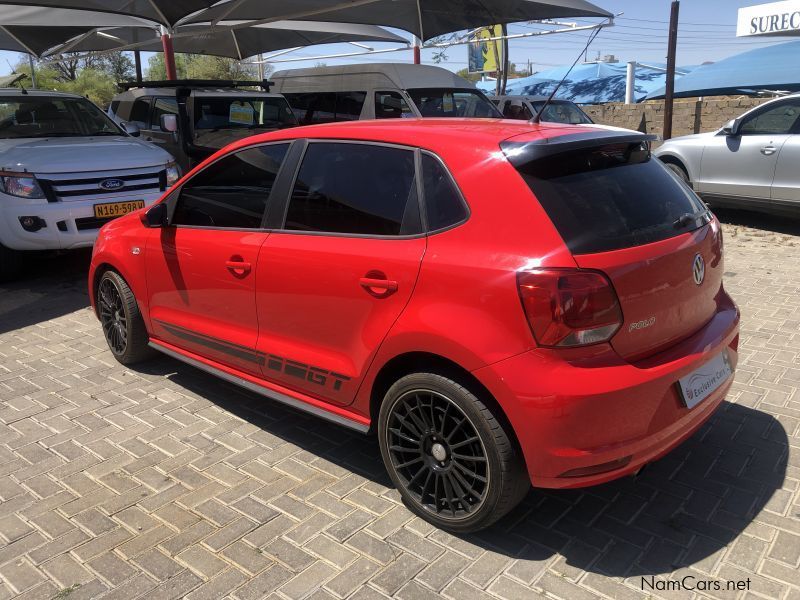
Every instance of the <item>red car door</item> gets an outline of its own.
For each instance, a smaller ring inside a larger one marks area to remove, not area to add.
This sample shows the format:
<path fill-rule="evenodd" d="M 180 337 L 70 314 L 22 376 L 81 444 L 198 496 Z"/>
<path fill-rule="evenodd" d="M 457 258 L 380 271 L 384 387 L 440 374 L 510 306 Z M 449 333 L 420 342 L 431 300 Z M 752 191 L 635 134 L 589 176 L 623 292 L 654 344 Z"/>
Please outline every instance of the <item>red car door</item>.
<path fill-rule="evenodd" d="M 272 187 L 288 147 L 287 143 L 253 147 L 229 155 L 211 164 L 188 180 L 173 196 L 170 223 L 149 240 L 147 248 L 147 290 L 152 332 L 158 339 L 204 357 L 260 376 L 264 358 L 255 351 L 258 329 L 255 299 L 257 262 L 261 247 L 270 234 L 261 227 Z"/>
<path fill-rule="evenodd" d="M 259 324 L 258 351 L 265 354 L 264 377 L 281 385 L 339 404 L 350 404 L 376 350 L 407 303 L 415 285 L 426 243 L 421 227 L 415 173 L 415 151 L 406 148 L 366 143 L 311 141 L 306 150 L 285 211 L 281 213 L 281 230 L 273 232 L 263 245 L 256 274 L 258 282 L 257 305 Z"/>

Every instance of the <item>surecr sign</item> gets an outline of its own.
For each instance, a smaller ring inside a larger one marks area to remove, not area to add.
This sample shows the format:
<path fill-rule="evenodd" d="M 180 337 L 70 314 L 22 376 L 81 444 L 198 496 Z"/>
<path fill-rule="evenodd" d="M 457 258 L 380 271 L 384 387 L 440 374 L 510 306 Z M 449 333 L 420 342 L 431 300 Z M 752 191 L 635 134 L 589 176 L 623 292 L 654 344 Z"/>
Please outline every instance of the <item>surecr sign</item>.
<path fill-rule="evenodd" d="M 784 1 L 740 8 L 738 12 L 737 37 L 760 36 L 800 36 L 800 0 L 786 0 Z"/>

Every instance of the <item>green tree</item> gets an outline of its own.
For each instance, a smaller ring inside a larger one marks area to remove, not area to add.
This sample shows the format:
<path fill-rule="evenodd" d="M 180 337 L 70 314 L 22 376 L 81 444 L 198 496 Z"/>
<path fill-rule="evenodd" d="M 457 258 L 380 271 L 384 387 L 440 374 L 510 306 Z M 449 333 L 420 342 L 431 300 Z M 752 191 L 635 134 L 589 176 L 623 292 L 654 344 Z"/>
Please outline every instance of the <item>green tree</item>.
<path fill-rule="evenodd" d="M 99 69 L 93 68 L 85 68 L 80 71 L 74 81 L 66 82 L 60 86 L 61 90 L 81 95 L 86 97 L 99 106 L 104 108 L 108 106 L 117 91 L 116 81 L 109 73 Z"/>
<path fill-rule="evenodd" d="M 250 63 L 229 58 L 194 54 L 176 54 L 176 69 L 178 78 L 221 80 L 238 80 L 255 79 L 257 75 L 257 66 Z M 161 80 L 166 79 L 166 69 L 163 54 L 159 53 L 150 57 L 146 77 L 150 80 Z M 271 65 L 265 64 L 265 73 L 269 74 L 272 70 Z"/>

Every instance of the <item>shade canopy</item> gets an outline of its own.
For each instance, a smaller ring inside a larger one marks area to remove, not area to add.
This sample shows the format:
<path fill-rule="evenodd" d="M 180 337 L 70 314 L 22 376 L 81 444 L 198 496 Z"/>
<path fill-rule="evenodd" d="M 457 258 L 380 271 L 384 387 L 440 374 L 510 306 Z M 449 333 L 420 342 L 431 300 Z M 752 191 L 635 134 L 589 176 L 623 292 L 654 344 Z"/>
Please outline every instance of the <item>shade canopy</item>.
<path fill-rule="evenodd" d="M 335 0 L 271 0 L 267 3 L 262 0 L 227 0 L 186 20 L 189 22 L 223 20 L 221 19 L 256 21 L 273 18 L 279 14 L 284 19 L 311 19 L 319 21 L 357 23 L 390 26 L 410 32 L 424 40 L 444 34 L 488 25 L 541 19 L 575 17 L 612 17 L 611 13 L 583 0 L 365 0 L 344 2 Z"/>
<path fill-rule="evenodd" d="M 800 62 L 797 58 L 800 52 L 800 40 L 755 49 L 735 55 L 711 64 L 701 66 L 675 82 L 675 97 L 690 97 L 752 93 L 759 90 L 800 91 Z M 650 93 L 646 99 L 658 99 L 664 97 L 664 87 Z"/>
<path fill-rule="evenodd" d="M 256 21 L 302 20 L 379 25 L 395 27 L 413 33 L 422 39 L 427 39 L 451 32 L 488 25 L 539 19 L 574 17 L 612 17 L 610 13 L 584 0 L 298 0 L 154 0 L 16 0 L 7 3 L 0 0 L 0 5 L 22 8 L 77 9 L 92 12 L 81 22 L 73 24 L 98 26 L 117 25 L 98 22 L 103 18 L 126 15 L 143 18 L 169 27 L 189 23 L 241 20 Z M 51 13 L 50 20 L 32 24 L 49 25 L 53 23 Z"/>
<path fill-rule="evenodd" d="M 45 7 L 49 9 L 76 9 L 84 11 L 94 11 L 98 14 L 134 16 L 171 27 L 181 19 L 215 4 L 220 0 L 15 0 L 8 2 L 0 1 L 1 5 L 16 5 L 22 7 Z M 84 22 L 95 27 L 115 24 L 98 22 L 102 18 L 92 14 L 91 21 L 84 14 Z"/>
<path fill-rule="evenodd" d="M 597 62 L 577 65 L 572 71 L 558 90 L 558 97 L 571 100 L 575 102 L 589 104 L 609 102 L 621 102 L 625 100 L 626 78 L 626 63 L 609 63 Z M 567 73 L 569 66 L 563 66 L 539 72 L 529 77 L 508 80 L 507 94 L 520 95 L 549 96 L 557 84 Z M 652 66 L 638 65 L 636 71 L 634 94 L 636 101 L 642 100 L 649 92 L 664 85 L 665 77 L 664 65 L 654 64 Z M 494 89 L 494 82 L 478 83 L 478 86 L 490 90 Z M 684 73 L 692 67 L 682 67 L 678 70 Z"/>
<path fill-rule="evenodd" d="M 39 57 L 56 44 L 62 44 L 75 37 L 89 32 L 92 28 L 86 27 L 24 26 L 0 26 L 0 50 L 27 53 Z"/>
<path fill-rule="evenodd" d="M 0 50 L 4 50 L 27 53 L 39 57 L 49 49 L 101 26 L 129 26 L 154 25 L 150 22 L 134 16 L 104 13 L 88 13 L 82 10 L 4 4 L 0 3 Z"/>
<path fill-rule="evenodd" d="M 282 21 L 234 29 L 229 26 L 237 23 L 224 22 L 212 27 L 208 24 L 189 25 L 177 27 L 173 36 L 173 44 L 175 52 L 212 55 L 234 58 L 241 60 L 259 53 L 318 44 L 348 42 L 385 42 L 406 43 L 404 38 L 377 26 L 312 22 L 308 21 Z M 155 52 L 164 51 L 158 31 L 145 27 L 125 27 L 94 30 L 91 34 L 82 36 L 60 47 L 54 48 L 48 53 L 105 51 L 134 47 L 142 51 Z"/>

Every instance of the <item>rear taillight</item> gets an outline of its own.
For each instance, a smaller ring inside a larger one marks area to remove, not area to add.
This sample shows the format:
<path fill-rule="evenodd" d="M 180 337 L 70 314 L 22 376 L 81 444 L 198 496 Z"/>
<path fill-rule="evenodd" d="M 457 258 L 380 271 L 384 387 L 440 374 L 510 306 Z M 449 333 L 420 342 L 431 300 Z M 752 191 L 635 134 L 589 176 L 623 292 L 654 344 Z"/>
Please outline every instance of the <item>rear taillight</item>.
<path fill-rule="evenodd" d="M 518 286 L 522 304 L 535 339 L 540 346 L 551 347 L 574 347 L 608 341 L 617 331 L 622 324 L 623 318 L 616 292 L 607 278 L 599 272 L 564 269 L 538 269 L 517 273 Z"/>

